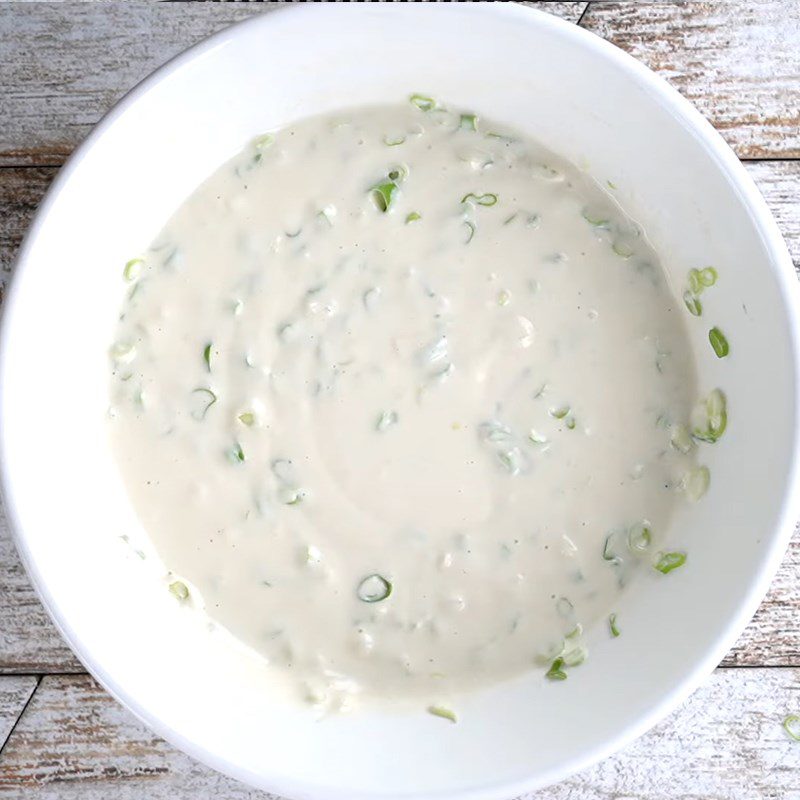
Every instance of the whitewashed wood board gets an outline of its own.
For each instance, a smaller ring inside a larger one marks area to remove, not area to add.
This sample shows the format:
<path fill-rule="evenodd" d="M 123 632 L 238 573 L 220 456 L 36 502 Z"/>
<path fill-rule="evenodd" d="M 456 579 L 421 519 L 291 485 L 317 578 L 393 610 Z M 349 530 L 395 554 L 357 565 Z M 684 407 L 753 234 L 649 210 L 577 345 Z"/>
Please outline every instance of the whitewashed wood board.
<path fill-rule="evenodd" d="M 161 64 L 193 44 L 235 22 L 276 9 L 282 3 L 209 3 L 195 2 L 157 3 L 140 0 L 101 0 L 91 3 L 30 3 L 8 2 L 0 4 L 0 165 L 31 164 L 60 164 L 96 123 L 119 98 Z M 584 2 L 529 3 L 576 22 L 586 6 Z"/>
<path fill-rule="evenodd" d="M 800 669 L 719 670 L 678 711 L 619 754 L 553 788 L 526 795 L 527 800 L 688 800 L 776 798 L 797 800 L 800 795 L 800 745 L 788 737 L 781 724 L 787 714 L 800 708 Z M 201 797 L 223 797 L 227 800 L 266 799 L 271 796 L 251 790 L 204 767 L 166 744 L 120 707 L 87 676 L 46 676 L 5 746 L 0 769 L 0 800 L 132 800 L 145 797 L 151 800 L 196 800 Z"/>
<path fill-rule="evenodd" d="M 0 676 L 0 753 L 10 733 L 33 693 L 39 680 L 32 676 Z M 0 761 L 0 771 L 2 771 L 2 761 Z"/>
<path fill-rule="evenodd" d="M 664 77 L 698 107 L 727 140 L 740 157 L 758 158 L 777 157 L 800 157 L 800 5 L 796 0 L 706 0 L 691 2 L 592 2 L 580 25 L 618 45 Z"/>

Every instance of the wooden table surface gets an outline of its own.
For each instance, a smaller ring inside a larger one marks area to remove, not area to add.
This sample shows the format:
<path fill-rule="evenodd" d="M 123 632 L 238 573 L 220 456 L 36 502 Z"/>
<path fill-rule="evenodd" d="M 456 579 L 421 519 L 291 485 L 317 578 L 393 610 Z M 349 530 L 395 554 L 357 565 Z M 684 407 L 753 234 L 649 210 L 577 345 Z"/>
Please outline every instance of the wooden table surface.
<path fill-rule="evenodd" d="M 270 10 L 271 3 L 118 1 L 0 2 L 0 301 L 20 239 L 41 197 L 63 161 L 108 108 L 129 88 L 174 54 L 228 24 Z M 194 762 L 147 730 L 91 679 L 56 632 L 31 589 L 0 516 L 0 799 L 94 800 L 239 798 L 269 798 Z M 619 800 L 800 799 L 800 743 L 789 738 L 780 725 L 787 714 L 800 711 L 800 537 L 797 532 L 769 594 L 751 624 L 711 678 L 683 707 L 623 752 L 553 788 L 528 796 L 540 800 Z M 800 269 L 800 0 L 710 0 L 706 2 L 594 2 L 532 3 L 616 43 L 665 77 L 706 115 L 744 162 L 781 226 L 796 265 Z"/>

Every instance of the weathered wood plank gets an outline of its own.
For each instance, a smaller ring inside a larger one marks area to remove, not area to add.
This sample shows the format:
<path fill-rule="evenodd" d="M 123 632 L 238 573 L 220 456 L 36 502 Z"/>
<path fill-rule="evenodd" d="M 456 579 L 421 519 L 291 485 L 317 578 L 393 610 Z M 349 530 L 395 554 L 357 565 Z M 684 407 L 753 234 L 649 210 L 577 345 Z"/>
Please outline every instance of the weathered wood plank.
<path fill-rule="evenodd" d="M 9 536 L 4 518 L 0 511 L 0 673 L 10 673 L 73 672 L 83 670 L 82 666 L 59 635 L 38 599 L 19 560 L 15 547 Z"/>
<path fill-rule="evenodd" d="M 0 676 L 0 753 L 13 728 L 24 709 L 35 689 L 37 684 L 37 679 L 32 676 Z"/>
<path fill-rule="evenodd" d="M 528 800 L 603 800 L 637 798 L 652 800 L 693 800 L 715 797 L 737 800 L 756 798 L 796 798 L 800 780 L 800 746 L 786 735 L 780 724 L 787 714 L 800 708 L 800 669 L 759 669 L 755 670 L 719 670 L 680 710 L 622 753 L 553 788 L 526 796 Z M 0 799 L 24 796 L 30 800 L 127 800 L 141 798 L 178 800 L 217 796 L 238 800 L 270 797 L 210 771 L 164 743 L 119 706 L 87 676 L 46 676 L 0 755 Z"/>
<path fill-rule="evenodd" d="M 601 0 L 591 4 L 580 24 L 630 53 L 666 78 L 694 103 L 725 137 L 741 158 L 800 157 L 800 4 L 793 0 L 704 0 L 700 2 L 608 2 Z"/>
<path fill-rule="evenodd" d="M 122 95 L 168 59 L 207 36 L 235 22 L 272 10 L 277 3 L 161 3 L 127 0 L 123 3 L 100 0 L 90 3 L 33 3 L 7 2 L 0 5 L 0 118 L 0 165 L 35 164 L 61 164 L 96 122 Z M 587 5 L 584 1 L 582 2 L 529 3 L 576 22 Z"/>

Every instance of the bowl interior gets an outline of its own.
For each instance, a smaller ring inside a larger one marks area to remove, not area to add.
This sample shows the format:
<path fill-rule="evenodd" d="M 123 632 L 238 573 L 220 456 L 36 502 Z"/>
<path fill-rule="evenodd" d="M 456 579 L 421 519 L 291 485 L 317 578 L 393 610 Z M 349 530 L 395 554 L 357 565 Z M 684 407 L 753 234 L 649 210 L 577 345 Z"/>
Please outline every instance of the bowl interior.
<path fill-rule="evenodd" d="M 295 797 L 503 797 L 559 779 L 641 732 L 674 704 L 715 664 L 754 610 L 783 551 L 794 514 L 785 501 L 794 482 L 796 431 L 796 326 L 791 263 L 765 207 L 733 156 L 694 111 L 633 61 L 589 34 L 538 13 L 506 4 L 448 6 L 377 5 L 300 7 L 267 15 L 231 29 L 170 64 L 121 103 L 63 171 L 29 234 L 5 310 L 0 393 L 6 505 L 25 561 L 50 611 L 84 662 L 114 693 L 164 736 L 203 760 L 241 779 Z M 167 597 L 154 559 L 140 560 L 119 536 L 147 545 L 114 468 L 106 439 L 107 351 L 122 298 L 121 266 L 148 244 L 181 201 L 211 172 L 255 135 L 304 116 L 358 104 L 400 102 L 416 90 L 525 130 L 602 181 L 612 180 L 625 207 L 645 225 L 678 292 L 690 267 L 716 265 L 720 282 L 704 299 L 704 318 L 689 321 L 702 393 L 720 385 L 728 395 L 729 423 L 724 440 L 701 451 L 713 479 L 705 501 L 676 515 L 669 543 L 690 553 L 687 567 L 668 576 L 646 575 L 621 600 L 622 637 L 611 641 L 603 630 L 590 639 L 591 659 L 563 685 L 547 684 L 540 671 L 459 701 L 459 725 L 407 710 L 373 711 L 322 720 L 287 703 L 273 675 L 222 634 L 213 635 Z M 731 357 L 718 361 L 706 340 L 709 325 L 718 324 L 731 340 Z"/>

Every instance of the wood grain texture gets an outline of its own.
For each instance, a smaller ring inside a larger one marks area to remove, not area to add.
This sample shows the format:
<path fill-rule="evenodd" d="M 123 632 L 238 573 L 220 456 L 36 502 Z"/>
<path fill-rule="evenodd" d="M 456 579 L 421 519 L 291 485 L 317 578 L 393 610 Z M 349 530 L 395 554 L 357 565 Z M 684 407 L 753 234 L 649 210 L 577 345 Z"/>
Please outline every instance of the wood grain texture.
<path fill-rule="evenodd" d="M 793 0 L 706 0 L 695 2 L 607 2 L 601 0 L 591 3 L 580 24 L 624 49 L 664 77 L 699 108 L 742 158 L 800 157 L 800 3 Z"/>
<path fill-rule="evenodd" d="M 79 672 L 83 667 L 59 635 L 38 599 L 19 560 L 15 547 L 9 536 L 4 519 L 0 511 L 0 673 Z"/>
<path fill-rule="evenodd" d="M 99 0 L 88 3 L 4 2 L 0 6 L 0 165 L 37 165 L 60 164 L 86 135 L 105 112 L 125 93 L 157 67 L 196 42 L 233 23 L 272 10 L 283 3 L 209 3 L 193 2 L 161 3 L 130 0 L 123 2 Z M 547 6 L 547 11 L 577 22 L 587 4 L 583 2 L 528 3 L 524 5 Z"/>
<path fill-rule="evenodd" d="M 0 681 L 0 754 L 8 737 L 29 700 L 37 685 L 37 678 L 30 676 L 1 676 Z M 0 771 L 2 770 L 2 761 L 0 755 Z"/>
<path fill-rule="evenodd" d="M 760 669 L 756 670 L 719 670 L 674 714 L 621 753 L 555 787 L 525 796 L 529 800 L 690 800 L 771 798 L 793 800 L 800 797 L 797 775 L 800 764 L 800 744 L 789 739 L 780 724 L 787 714 L 800 708 L 800 669 Z M 223 797 L 227 800 L 267 800 L 272 796 L 253 790 L 208 769 L 167 745 L 119 706 L 89 676 L 46 676 L 0 755 L 0 799 L 42 800 L 131 800 L 146 797 L 150 800 L 196 800 L 200 797 Z"/>

